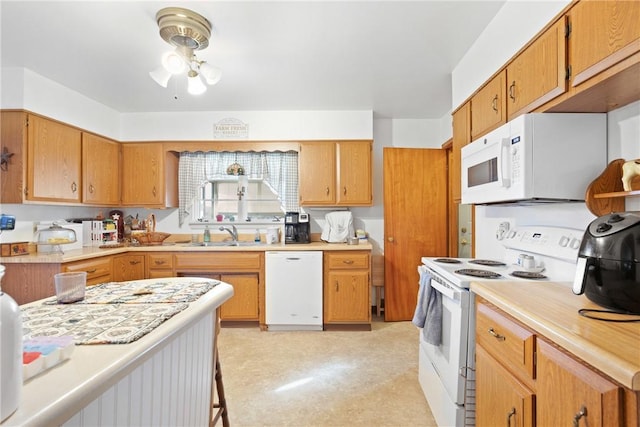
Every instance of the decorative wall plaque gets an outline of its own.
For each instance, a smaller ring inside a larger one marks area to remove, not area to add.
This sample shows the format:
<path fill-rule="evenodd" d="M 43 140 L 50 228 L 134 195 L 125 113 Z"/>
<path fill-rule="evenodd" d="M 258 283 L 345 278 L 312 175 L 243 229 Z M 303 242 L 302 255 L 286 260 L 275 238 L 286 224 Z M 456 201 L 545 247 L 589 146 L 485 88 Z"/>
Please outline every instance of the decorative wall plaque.
<path fill-rule="evenodd" d="M 248 139 L 249 133 L 249 125 L 236 118 L 225 118 L 214 124 L 214 139 Z"/>

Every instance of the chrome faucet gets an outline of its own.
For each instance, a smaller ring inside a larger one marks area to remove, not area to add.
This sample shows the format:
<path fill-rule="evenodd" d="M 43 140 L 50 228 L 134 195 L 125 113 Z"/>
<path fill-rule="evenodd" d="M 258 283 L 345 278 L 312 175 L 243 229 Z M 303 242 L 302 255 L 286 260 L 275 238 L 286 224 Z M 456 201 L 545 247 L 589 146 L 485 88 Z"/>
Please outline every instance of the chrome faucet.
<path fill-rule="evenodd" d="M 238 231 L 235 225 L 231 225 L 231 229 L 228 227 L 220 226 L 219 229 L 221 231 L 226 231 L 231 235 L 233 243 L 236 244 L 238 243 Z"/>

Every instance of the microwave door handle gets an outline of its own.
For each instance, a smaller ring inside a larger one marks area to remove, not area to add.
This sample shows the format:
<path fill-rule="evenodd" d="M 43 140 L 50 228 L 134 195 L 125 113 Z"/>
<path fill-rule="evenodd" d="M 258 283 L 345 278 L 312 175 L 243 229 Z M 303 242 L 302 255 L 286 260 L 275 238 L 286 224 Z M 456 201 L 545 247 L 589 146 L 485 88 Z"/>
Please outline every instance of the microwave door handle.
<path fill-rule="evenodd" d="M 510 138 L 502 138 L 501 142 L 500 157 L 500 176 L 501 186 L 508 189 L 511 185 L 510 156 Z"/>

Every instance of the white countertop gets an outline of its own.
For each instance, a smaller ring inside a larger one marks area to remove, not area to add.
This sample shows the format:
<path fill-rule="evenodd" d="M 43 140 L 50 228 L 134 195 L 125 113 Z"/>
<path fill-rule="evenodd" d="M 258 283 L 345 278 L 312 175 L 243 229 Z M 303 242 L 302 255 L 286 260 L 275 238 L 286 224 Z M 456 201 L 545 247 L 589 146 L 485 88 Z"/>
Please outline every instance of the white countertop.
<path fill-rule="evenodd" d="M 152 356 L 174 335 L 179 333 L 201 318 L 214 310 L 233 295 L 232 285 L 221 283 L 193 302 L 189 303 L 189 307 L 166 321 L 145 336 L 130 344 L 90 345 L 82 345 L 76 346 L 70 358 L 56 366 L 29 380 L 23 385 L 21 402 L 17 411 L 1 424 L 3 426 L 14 426 L 35 425 L 40 426 L 61 424 L 134 369 Z M 194 277 L 169 279 L 173 281 L 193 281 Z M 40 300 L 28 305 L 41 304 Z M 153 281 L 157 279 L 147 279 Z"/>

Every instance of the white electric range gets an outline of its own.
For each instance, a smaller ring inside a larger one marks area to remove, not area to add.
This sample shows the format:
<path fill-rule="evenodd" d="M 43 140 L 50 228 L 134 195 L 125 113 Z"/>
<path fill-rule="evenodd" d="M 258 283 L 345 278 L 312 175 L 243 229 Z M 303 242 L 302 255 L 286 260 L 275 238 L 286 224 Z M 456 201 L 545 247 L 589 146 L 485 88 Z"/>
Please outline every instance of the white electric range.
<path fill-rule="evenodd" d="M 428 275 L 431 287 L 442 295 L 442 343 L 435 345 L 427 342 L 420 332 L 419 369 L 419 381 L 438 426 L 475 426 L 475 301 L 469 290 L 471 281 L 486 280 L 511 281 L 516 287 L 520 282 L 543 281 L 564 282 L 570 288 L 575 271 L 577 256 L 583 234 L 582 230 L 552 227 L 528 226 L 517 229 L 500 229 L 495 235 L 505 248 L 505 256 L 502 260 L 434 257 L 422 257 L 422 264 L 418 268 L 422 281 L 424 275 Z"/>

